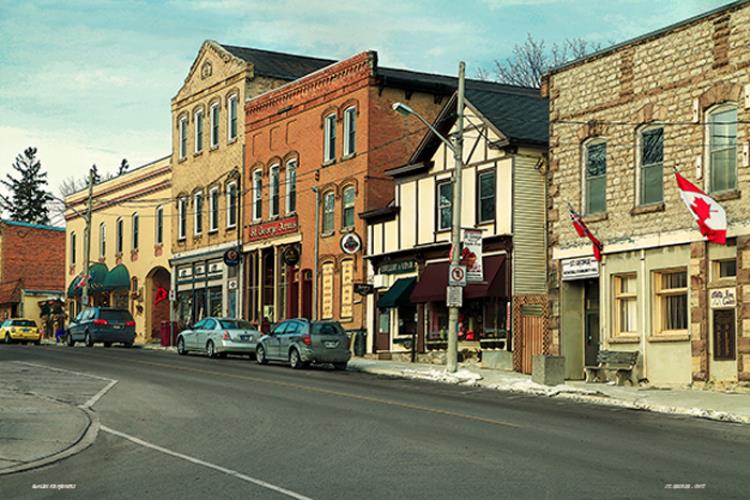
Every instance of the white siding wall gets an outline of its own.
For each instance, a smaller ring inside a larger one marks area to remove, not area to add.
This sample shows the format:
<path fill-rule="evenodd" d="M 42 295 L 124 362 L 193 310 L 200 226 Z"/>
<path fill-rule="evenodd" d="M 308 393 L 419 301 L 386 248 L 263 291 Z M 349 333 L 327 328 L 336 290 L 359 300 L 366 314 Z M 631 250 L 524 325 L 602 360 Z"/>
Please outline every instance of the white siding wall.
<path fill-rule="evenodd" d="M 515 159 L 513 222 L 513 243 L 514 247 L 513 258 L 513 294 L 541 294 L 546 292 L 545 212 L 545 186 L 544 175 L 535 169 L 538 159 L 524 155 L 517 155 Z"/>

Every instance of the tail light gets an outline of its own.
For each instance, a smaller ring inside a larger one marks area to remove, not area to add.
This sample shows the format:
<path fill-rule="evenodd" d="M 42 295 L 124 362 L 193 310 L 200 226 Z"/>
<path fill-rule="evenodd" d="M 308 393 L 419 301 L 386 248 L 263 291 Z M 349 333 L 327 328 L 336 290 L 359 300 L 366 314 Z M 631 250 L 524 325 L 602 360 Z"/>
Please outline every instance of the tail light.
<path fill-rule="evenodd" d="M 223 335 L 223 340 L 231 340 L 231 337 L 228 331 L 225 331 Z"/>
<path fill-rule="evenodd" d="M 311 345 L 311 335 L 307 334 L 309 335 L 304 335 L 302 336 L 302 340 L 303 344 L 307 345 Z"/>
<path fill-rule="evenodd" d="M 93 324 L 99 326 L 103 326 L 108 325 L 108 321 L 105 319 L 95 319 L 93 322 Z"/>
<path fill-rule="evenodd" d="M 126 322 L 126 326 L 131 327 L 135 327 L 136 325 L 135 321 L 133 320 L 131 320 Z"/>

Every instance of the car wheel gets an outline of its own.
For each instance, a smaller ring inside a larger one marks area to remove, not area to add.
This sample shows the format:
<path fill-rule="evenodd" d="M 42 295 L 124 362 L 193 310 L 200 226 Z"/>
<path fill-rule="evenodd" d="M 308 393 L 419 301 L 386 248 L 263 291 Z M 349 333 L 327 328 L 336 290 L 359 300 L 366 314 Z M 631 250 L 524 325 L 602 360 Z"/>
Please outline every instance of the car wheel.
<path fill-rule="evenodd" d="M 180 355 L 185 355 L 187 354 L 187 350 L 185 348 L 184 340 L 181 336 L 177 342 L 177 353 Z"/>
<path fill-rule="evenodd" d="M 110 342 L 104 342 L 103 346 L 107 348 L 111 347 L 112 343 Z"/>
<path fill-rule="evenodd" d="M 256 351 L 256 355 L 255 353 L 257 363 L 261 365 L 264 365 L 268 363 L 268 361 L 266 358 L 265 349 L 261 346 L 257 346 Z"/>
<path fill-rule="evenodd" d="M 333 363 L 334 368 L 341 371 L 346 370 L 347 366 L 347 362 L 341 362 L 339 363 Z"/>
<path fill-rule="evenodd" d="M 214 344 L 211 340 L 207 343 L 206 350 L 209 358 L 215 358 L 216 354 Z"/>
<path fill-rule="evenodd" d="M 72 347 L 74 347 L 75 343 L 75 341 L 72 335 L 69 331 L 66 337 L 66 342 L 67 346 Z"/>
<path fill-rule="evenodd" d="M 89 332 L 86 332 L 84 339 L 84 342 L 87 347 L 93 347 L 94 343 L 91 337 Z"/>
<path fill-rule="evenodd" d="M 305 364 L 303 362 L 297 349 L 291 349 L 289 357 L 289 361 L 291 368 L 295 369 L 299 369 L 303 368 Z"/>
<path fill-rule="evenodd" d="M 4 339 L 4 343 L 7 344 L 12 344 L 13 342 L 13 341 L 9 333 L 6 332 Z"/>

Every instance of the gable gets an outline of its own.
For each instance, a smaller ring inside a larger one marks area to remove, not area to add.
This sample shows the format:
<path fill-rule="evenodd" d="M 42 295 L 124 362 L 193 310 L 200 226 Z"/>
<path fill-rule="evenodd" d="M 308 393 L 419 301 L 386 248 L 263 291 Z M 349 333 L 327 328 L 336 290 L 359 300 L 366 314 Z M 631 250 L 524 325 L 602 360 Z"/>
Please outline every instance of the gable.
<path fill-rule="evenodd" d="M 174 98 L 173 102 L 182 100 L 204 89 L 225 81 L 229 78 L 243 71 L 249 71 L 252 76 L 253 65 L 234 56 L 217 43 L 209 40 L 203 43 L 186 77 L 182 86 Z"/>

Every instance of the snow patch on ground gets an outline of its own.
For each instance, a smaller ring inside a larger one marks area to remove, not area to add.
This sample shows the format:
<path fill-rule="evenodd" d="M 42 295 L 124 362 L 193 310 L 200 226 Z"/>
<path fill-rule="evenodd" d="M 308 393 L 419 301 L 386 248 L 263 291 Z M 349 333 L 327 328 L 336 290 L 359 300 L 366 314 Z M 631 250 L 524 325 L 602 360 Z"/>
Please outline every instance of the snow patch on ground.
<path fill-rule="evenodd" d="M 404 369 L 402 372 L 403 376 L 407 378 L 447 383 L 470 385 L 474 385 L 484 377 L 478 374 L 465 369 L 461 369 L 452 374 L 446 370 L 433 369 L 425 371 L 421 370 Z"/>

